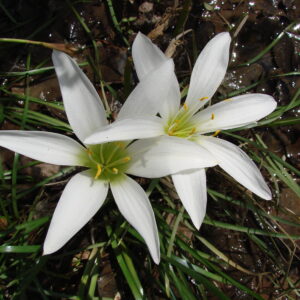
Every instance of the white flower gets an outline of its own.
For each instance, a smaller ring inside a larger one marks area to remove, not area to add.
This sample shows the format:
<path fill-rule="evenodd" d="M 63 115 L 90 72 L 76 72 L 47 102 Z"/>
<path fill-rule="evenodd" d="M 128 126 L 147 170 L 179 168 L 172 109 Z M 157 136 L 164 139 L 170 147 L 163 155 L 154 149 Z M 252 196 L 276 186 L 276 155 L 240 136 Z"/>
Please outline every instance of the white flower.
<path fill-rule="evenodd" d="M 70 124 L 76 135 L 83 145 L 64 135 L 49 132 L 13 130 L 0 132 L 0 145 L 19 153 L 40 161 L 60 165 L 72 165 L 88 168 L 74 176 L 67 184 L 56 207 L 44 244 L 44 254 L 49 254 L 58 250 L 90 220 L 100 208 L 105 200 L 110 187 L 119 210 L 127 220 L 143 237 L 155 262 L 159 263 L 160 258 L 159 241 L 155 218 L 148 198 L 142 188 L 126 174 L 150 177 L 159 177 L 181 171 L 195 165 L 202 167 L 216 164 L 209 152 L 195 146 L 187 160 L 186 153 L 189 145 L 183 140 L 176 141 L 176 148 L 171 155 L 165 156 L 165 148 L 154 146 L 152 151 L 148 151 L 147 145 L 125 142 L 115 142 L 93 145 L 89 145 L 83 141 L 96 130 L 108 126 L 105 111 L 99 96 L 91 83 L 72 58 L 61 52 L 54 51 L 52 57 L 62 93 L 66 113 Z M 127 128 L 134 129 L 138 137 L 147 137 L 156 136 L 162 121 L 156 117 L 149 117 L 143 120 L 136 119 L 135 124 L 125 116 L 133 109 L 135 116 L 143 115 L 145 110 L 153 115 L 157 113 L 156 107 L 161 95 L 165 93 L 165 86 L 173 74 L 173 64 L 172 60 L 167 60 L 158 69 L 148 74 L 139 84 L 130 95 L 120 113 L 124 118 L 119 124 L 125 121 L 131 126 L 123 129 L 119 127 L 117 133 L 123 140 L 127 140 Z M 144 162 L 152 167 L 151 172 L 145 170 Z M 140 129 L 139 124 L 142 120 L 144 128 Z M 155 125 L 147 129 L 147 124 Z"/>
<path fill-rule="evenodd" d="M 210 152 L 214 157 L 221 168 L 222 168 L 240 183 L 257 195 L 265 199 L 271 199 L 271 193 L 260 172 L 251 159 L 238 147 L 231 143 L 215 137 L 222 130 L 243 126 L 256 121 L 271 113 L 276 107 L 276 103 L 272 97 L 264 94 L 247 94 L 222 101 L 198 112 L 212 97 L 223 80 L 228 65 L 230 44 L 231 40 L 229 33 L 220 33 L 208 42 L 196 61 L 191 77 L 190 84 L 186 100 L 181 108 L 180 103 L 180 95 L 179 84 L 174 74 L 165 89 L 170 88 L 167 97 L 158 109 L 162 120 L 160 135 L 165 135 L 164 139 L 160 137 L 143 141 L 138 141 L 135 146 L 156 143 L 167 140 L 170 144 L 177 140 L 185 140 Z M 180 197 L 195 226 L 199 229 L 205 215 L 207 198 L 205 169 L 194 167 L 194 169 L 179 172 L 172 175 L 173 182 Z M 133 46 L 133 59 L 139 79 L 141 80 L 167 60 L 163 52 L 146 37 L 139 32 Z M 100 142 L 104 140 L 110 141 L 115 139 L 113 129 L 107 129 L 93 134 L 86 140 L 90 143 Z M 210 137 L 204 134 L 213 133 Z M 130 135 L 134 138 L 134 130 Z"/>

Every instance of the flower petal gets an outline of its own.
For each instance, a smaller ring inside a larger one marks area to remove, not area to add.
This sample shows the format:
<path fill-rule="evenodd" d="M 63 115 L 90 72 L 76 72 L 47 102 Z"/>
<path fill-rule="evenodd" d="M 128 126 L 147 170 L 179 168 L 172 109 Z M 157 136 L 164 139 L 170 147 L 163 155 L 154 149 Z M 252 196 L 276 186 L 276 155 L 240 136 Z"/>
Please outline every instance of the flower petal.
<path fill-rule="evenodd" d="M 107 195 L 108 189 L 108 183 L 98 180 L 93 180 L 88 171 L 84 171 L 76 175 L 70 180 L 66 186 L 58 203 L 51 221 L 44 244 L 44 254 L 50 254 L 57 251 L 69 241 L 97 212 L 102 205 Z"/>
<path fill-rule="evenodd" d="M 111 190 L 117 205 L 120 211 L 124 217 L 140 234 L 144 239 L 147 245 L 151 255 L 155 263 L 159 264 L 160 260 L 160 256 L 159 239 L 158 234 L 157 227 L 154 215 L 151 205 L 147 196 L 143 189 L 132 179 L 125 175 L 121 178 L 123 179 L 111 182 Z"/>
<path fill-rule="evenodd" d="M 231 39 L 228 32 L 224 32 L 217 35 L 208 42 L 200 54 L 196 62 L 192 72 L 189 89 L 186 101 L 187 106 L 190 106 L 195 111 L 201 108 L 215 93 L 222 81 L 225 75 L 229 59 L 229 51 Z"/>
<path fill-rule="evenodd" d="M 135 118 L 143 116 L 155 116 L 162 106 L 162 103 L 166 98 L 169 93 L 170 89 L 170 83 L 173 75 L 174 69 L 174 62 L 170 59 L 165 62 L 158 68 L 149 73 L 136 87 L 129 96 L 120 111 L 118 115 L 118 119 L 124 119 Z"/>
<path fill-rule="evenodd" d="M 175 73 L 173 73 L 170 80 L 169 85 L 169 92 L 165 95 L 160 107 L 159 110 L 160 115 L 165 119 L 168 119 L 176 114 L 180 107 L 180 101 L 181 97 L 179 84 L 176 77 Z"/>
<path fill-rule="evenodd" d="M 268 200 L 272 198 L 271 192 L 264 180 L 259 170 L 251 159 L 247 156 L 245 152 L 238 147 L 233 144 L 221 139 L 210 137 L 200 136 L 198 142 L 215 156 L 221 168 L 222 168 L 236 180 L 243 185 L 248 189 L 262 198 Z"/>
<path fill-rule="evenodd" d="M 84 166 L 81 161 L 80 158 L 85 149 L 84 147 L 74 140 L 66 136 L 50 132 L 34 131 L 8 130 L 2 130 L 0 133 L 0 146 L 4 147 L 28 157 L 48 163 L 59 165 L 69 165 Z"/>
<path fill-rule="evenodd" d="M 139 32 L 136 37 L 133 43 L 132 48 L 132 55 L 135 67 L 139 80 L 141 80 L 149 73 L 153 70 L 161 66 L 164 62 L 168 60 L 168 59 L 160 49 L 156 45 L 152 43 L 150 39 L 140 32 Z"/>
<path fill-rule="evenodd" d="M 130 119 L 118 120 L 113 123 L 112 124 L 102 128 L 102 130 L 96 132 L 87 138 L 84 142 L 86 144 L 97 144 L 105 142 L 119 141 L 126 140 L 130 140 L 142 138 L 147 138 L 159 136 L 164 134 L 163 125 L 162 119 L 158 117 L 152 116 L 146 116 L 141 119 Z"/>
<path fill-rule="evenodd" d="M 82 141 L 89 135 L 96 130 L 107 124 L 106 114 L 102 103 L 97 92 L 87 77 L 72 58 L 62 52 L 53 50 L 52 58 L 59 83 L 67 116 L 71 126 L 78 138 Z"/>
<path fill-rule="evenodd" d="M 163 63 L 167 61 L 168 59 L 160 49 L 156 45 L 152 43 L 150 39 L 141 33 L 139 32 L 136 37 L 133 44 L 132 49 L 132 55 L 134 63 L 139 80 L 142 80 L 148 74 L 152 71 L 160 67 Z M 159 110 L 160 115 L 164 118 L 168 118 L 176 113 L 179 108 L 180 104 L 180 90 L 178 82 L 175 73 L 173 73 L 170 80 L 170 89 L 163 101 L 161 106 Z"/>
<path fill-rule="evenodd" d="M 209 152 L 202 147 L 193 142 L 178 137 L 162 136 L 163 137 L 141 140 L 139 140 L 130 145 L 127 149 L 132 159 L 127 173 L 137 176 L 149 178 L 155 178 L 177 173 L 184 170 L 202 168 L 216 165 L 216 161 Z"/>
<path fill-rule="evenodd" d="M 193 118 L 197 124 L 198 133 L 204 133 L 244 126 L 248 124 L 256 121 L 264 117 L 272 112 L 276 108 L 277 104 L 275 100 L 271 96 L 263 94 L 248 94 L 222 101 L 203 110 L 196 114 Z"/>
<path fill-rule="evenodd" d="M 190 216 L 195 227 L 199 230 L 205 216 L 206 211 L 207 197 L 206 182 L 206 178 L 205 169 L 201 169 L 197 170 L 191 170 L 185 171 L 172 175 L 172 179 L 177 192 L 186 210 Z"/>

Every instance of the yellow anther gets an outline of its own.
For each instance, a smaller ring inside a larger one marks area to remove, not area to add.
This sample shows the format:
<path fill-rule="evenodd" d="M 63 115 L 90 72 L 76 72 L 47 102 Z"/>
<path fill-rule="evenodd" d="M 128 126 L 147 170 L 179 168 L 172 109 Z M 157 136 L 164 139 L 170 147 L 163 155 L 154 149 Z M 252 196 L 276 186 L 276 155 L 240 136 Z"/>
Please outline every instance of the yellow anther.
<path fill-rule="evenodd" d="M 127 162 L 131 160 L 131 157 L 129 156 L 125 157 L 123 159 L 124 162 Z"/>
<path fill-rule="evenodd" d="M 227 99 L 223 100 L 225 101 L 233 101 L 233 99 L 229 98 Z"/>
<path fill-rule="evenodd" d="M 198 99 L 200 100 L 198 101 L 203 101 L 209 99 L 209 97 L 203 97 Z"/>
<path fill-rule="evenodd" d="M 99 164 L 97 164 L 97 171 L 95 176 L 94 179 L 98 179 L 101 174 L 102 170 L 101 165 Z"/>
<path fill-rule="evenodd" d="M 183 105 L 184 110 L 187 111 L 188 110 L 188 106 L 185 102 Z"/>
<path fill-rule="evenodd" d="M 86 151 L 88 154 L 88 155 L 92 155 L 93 153 L 91 149 L 87 148 Z"/>
<path fill-rule="evenodd" d="M 213 112 L 211 115 L 211 120 L 214 120 L 215 116 Z"/>
<path fill-rule="evenodd" d="M 218 135 L 221 131 L 222 130 L 217 130 L 212 136 L 214 137 Z"/>
<path fill-rule="evenodd" d="M 181 121 L 177 119 L 173 122 L 175 122 L 177 124 Z"/>
<path fill-rule="evenodd" d="M 120 142 L 116 142 L 116 144 L 119 148 L 123 149 L 125 145 L 124 143 Z"/>
<path fill-rule="evenodd" d="M 119 171 L 117 168 L 113 168 L 112 171 L 114 174 L 118 174 L 118 170 Z"/>
<path fill-rule="evenodd" d="M 192 129 L 190 133 L 190 135 L 194 134 L 196 132 L 196 128 L 195 127 L 193 128 Z"/>
<path fill-rule="evenodd" d="M 173 130 L 168 130 L 168 135 L 171 136 L 174 134 Z"/>

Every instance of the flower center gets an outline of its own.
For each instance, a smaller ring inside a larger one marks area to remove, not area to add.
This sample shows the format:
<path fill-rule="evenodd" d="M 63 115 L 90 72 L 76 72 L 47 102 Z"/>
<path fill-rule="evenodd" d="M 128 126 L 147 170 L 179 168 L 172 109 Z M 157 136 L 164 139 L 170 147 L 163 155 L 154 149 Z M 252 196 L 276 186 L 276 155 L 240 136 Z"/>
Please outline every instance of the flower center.
<path fill-rule="evenodd" d="M 192 138 L 192 137 L 197 131 L 196 127 L 194 122 L 190 121 L 193 115 L 189 110 L 188 106 L 185 103 L 182 108 L 179 110 L 175 116 L 170 118 L 165 127 L 165 133 L 169 135 L 170 136 L 175 136 L 183 138 Z"/>
<path fill-rule="evenodd" d="M 87 165 L 92 171 L 95 180 L 97 179 L 109 181 L 115 180 L 121 174 L 125 172 L 128 168 L 131 158 L 125 148 L 127 146 L 121 142 L 112 142 L 98 145 L 91 145 L 86 150 L 88 158 L 89 159 Z"/>

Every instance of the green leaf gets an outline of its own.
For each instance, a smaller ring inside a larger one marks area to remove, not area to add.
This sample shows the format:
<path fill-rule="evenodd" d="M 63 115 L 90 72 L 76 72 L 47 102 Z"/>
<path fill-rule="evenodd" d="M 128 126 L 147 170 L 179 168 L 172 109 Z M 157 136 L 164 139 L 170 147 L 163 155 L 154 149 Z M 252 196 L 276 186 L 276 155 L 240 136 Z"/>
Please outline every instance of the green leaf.
<path fill-rule="evenodd" d="M 39 245 L 33 245 L 19 246 L 3 245 L 5 246 L 0 246 L 0 253 L 34 253 L 40 250 L 41 248 L 41 246 Z"/>

